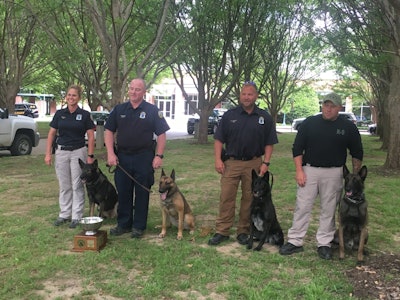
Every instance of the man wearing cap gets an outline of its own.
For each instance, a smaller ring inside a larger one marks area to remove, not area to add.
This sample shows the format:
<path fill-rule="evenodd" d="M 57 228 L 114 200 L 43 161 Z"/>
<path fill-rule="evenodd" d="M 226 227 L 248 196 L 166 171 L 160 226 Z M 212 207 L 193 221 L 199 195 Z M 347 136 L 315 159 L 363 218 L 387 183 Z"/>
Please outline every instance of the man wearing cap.
<path fill-rule="evenodd" d="M 363 148 L 360 135 L 356 126 L 348 120 L 339 117 L 339 112 L 342 108 L 342 102 L 340 96 L 335 93 L 330 93 L 323 98 L 322 109 L 322 114 L 309 117 L 304 121 L 296 136 L 292 150 L 296 171 L 295 177 L 297 184 L 296 207 L 294 213 L 292 226 L 288 232 L 288 242 L 280 248 L 280 254 L 287 255 L 303 251 L 303 240 L 308 228 L 314 202 L 318 195 L 320 199 L 320 212 L 319 225 L 316 237 L 318 249 L 318 255 L 323 259 L 332 259 L 331 243 L 334 237 L 335 229 L 335 213 L 337 204 L 341 198 L 343 185 L 343 166 L 346 162 L 348 149 L 352 159 L 353 173 L 358 172 L 361 167 L 363 156 Z"/>

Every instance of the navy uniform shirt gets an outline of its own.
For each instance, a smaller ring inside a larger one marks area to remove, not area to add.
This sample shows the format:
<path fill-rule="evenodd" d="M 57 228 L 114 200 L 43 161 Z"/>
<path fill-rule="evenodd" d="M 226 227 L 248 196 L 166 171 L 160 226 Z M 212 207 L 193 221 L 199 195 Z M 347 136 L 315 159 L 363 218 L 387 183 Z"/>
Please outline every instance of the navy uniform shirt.
<path fill-rule="evenodd" d="M 322 115 L 315 115 L 307 118 L 302 124 L 296 136 L 292 149 L 293 157 L 303 155 L 303 165 L 308 164 L 317 167 L 338 167 L 342 166 L 346 163 L 347 155 L 347 149 L 349 149 L 351 156 L 362 161 L 363 157 L 363 148 L 360 134 L 355 124 L 348 120 L 339 117 L 333 121 L 323 119 Z"/>
<path fill-rule="evenodd" d="M 170 129 L 165 119 L 156 106 L 143 100 L 135 110 L 129 101 L 118 105 L 114 107 L 109 116 L 104 128 L 113 132 L 117 132 L 117 141 L 118 149 L 122 151 L 139 152 L 153 149 L 153 134 L 159 135 L 164 133 Z"/>
<path fill-rule="evenodd" d="M 85 144 L 85 134 L 87 130 L 91 129 L 95 129 L 95 125 L 92 120 L 89 112 L 79 107 L 71 114 L 68 108 L 57 110 L 50 124 L 51 127 L 57 129 L 58 133 L 57 134 L 58 136 L 56 142 L 59 145 L 68 146 L 83 147 Z"/>
<path fill-rule="evenodd" d="M 272 145 L 278 143 L 276 128 L 269 113 L 257 107 L 256 106 L 251 114 L 249 114 L 243 110 L 242 105 L 225 112 L 214 136 L 214 138 L 225 144 L 227 157 L 248 158 L 259 157 L 265 154 L 265 145 Z"/>

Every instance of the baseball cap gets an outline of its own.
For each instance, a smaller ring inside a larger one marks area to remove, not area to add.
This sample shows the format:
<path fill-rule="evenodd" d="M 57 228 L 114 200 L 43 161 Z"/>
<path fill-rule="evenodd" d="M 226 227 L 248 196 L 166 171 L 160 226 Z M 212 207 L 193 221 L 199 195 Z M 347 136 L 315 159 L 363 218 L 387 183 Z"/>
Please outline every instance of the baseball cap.
<path fill-rule="evenodd" d="M 336 106 L 340 106 L 342 105 L 342 101 L 340 96 L 337 94 L 332 92 L 324 96 L 323 100 L 322 102 L 324 103 L 328 101 L 330 101 Z"/>

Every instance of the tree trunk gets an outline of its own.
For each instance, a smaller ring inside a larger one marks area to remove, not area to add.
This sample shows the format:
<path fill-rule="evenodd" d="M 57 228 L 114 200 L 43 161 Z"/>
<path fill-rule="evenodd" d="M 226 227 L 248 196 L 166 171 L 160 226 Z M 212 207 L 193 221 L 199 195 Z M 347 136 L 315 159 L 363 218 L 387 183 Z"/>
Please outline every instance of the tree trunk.
<path fill-rule="evenodd" d="M 384 167 L 390 169 L 400 169 L 400 151 L 399 153 L 400 145 L 400 89 L 398 88 L 400 80 L 400 58 L 395 56 L 394 61 L 394 66 L 392 69 L 392 78 L 390 86 L 390 90 L 388 100 L 388 106 L 390 109 L 388 110 L 389 122 L 388 132 L 389 138 L 386 161 Z"/>

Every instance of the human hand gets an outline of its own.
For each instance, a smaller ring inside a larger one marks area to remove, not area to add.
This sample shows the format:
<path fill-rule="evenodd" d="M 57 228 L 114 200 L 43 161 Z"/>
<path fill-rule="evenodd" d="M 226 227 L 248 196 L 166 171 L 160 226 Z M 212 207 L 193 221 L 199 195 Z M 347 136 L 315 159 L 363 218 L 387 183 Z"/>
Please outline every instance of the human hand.
<path fill-rule="evenodd" d="M 51 166 L 52 164 L 52 155 L 50 154 L 46 154 L 44 158 L 44 160 L 45 164 Z"/>
<path fill-rule="evenodd" d="M 155 156 L 153 160 L 152 165 L 153 169 L 157 169 L 161 167 L 162 165 L 162 160 L 159 156 Z"/>
<path fill-rule="evenodd" d="M 304 187 L 306 183 L 306 175 L 302 169 L 298 171 L 296 171 L 296 175 L 295 177 L 296 181 L 299 186 Z"/>
<path fill-rule="evenodd" d="M 215 170 L 218 172 L 216 173 L 223 174 L 225 170 L 225 165 L 223 161 L 221 160 L 216 160 L 215 163 Z"/>
<path fill-rule="evenodd" d="M 117 166 L 118 164 L 118 157 L 113 153 L 108 153 L 107 160 L 107 165 L 110 166 Z"/>

